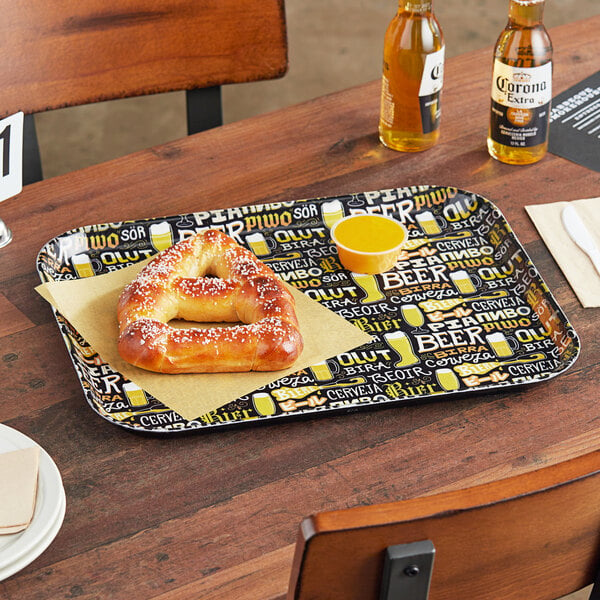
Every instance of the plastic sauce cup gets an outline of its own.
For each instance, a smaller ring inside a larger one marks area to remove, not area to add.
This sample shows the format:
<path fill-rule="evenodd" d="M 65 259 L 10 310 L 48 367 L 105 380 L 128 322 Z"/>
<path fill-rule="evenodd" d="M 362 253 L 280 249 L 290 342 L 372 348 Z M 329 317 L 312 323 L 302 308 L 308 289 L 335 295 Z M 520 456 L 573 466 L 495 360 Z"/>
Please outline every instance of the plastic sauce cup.
<path fill-rule="evenodd" d="M 337 248 L 340 261 L 344 267 L 356 273 L 371 274 L 383 273 L 394 266 L 405 242 L 408 238 L 408 231 L 401 223 L 391 218 L 379 215 L 362 214 L 349 216 L 337 221 L 331 230 L 331 236 Z"/>

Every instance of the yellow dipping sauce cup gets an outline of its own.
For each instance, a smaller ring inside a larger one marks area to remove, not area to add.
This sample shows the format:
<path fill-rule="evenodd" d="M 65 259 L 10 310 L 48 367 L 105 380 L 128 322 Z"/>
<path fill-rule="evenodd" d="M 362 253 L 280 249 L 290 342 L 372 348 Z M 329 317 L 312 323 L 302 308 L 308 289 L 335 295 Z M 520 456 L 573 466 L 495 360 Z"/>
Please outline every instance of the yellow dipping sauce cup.
<path fill-rule="evenodd" d="M 346 217 L 336 222 L 331 231 L 332 239 L 336 245 L 341 263 L 346 268 L 356 273 L 371 274 L 383 273 L 394 266 L 403 245 L 408 238 L 408 231 L 401 223 L 391 218 L 379 215 L 367 214 L 359 214 Z"/>

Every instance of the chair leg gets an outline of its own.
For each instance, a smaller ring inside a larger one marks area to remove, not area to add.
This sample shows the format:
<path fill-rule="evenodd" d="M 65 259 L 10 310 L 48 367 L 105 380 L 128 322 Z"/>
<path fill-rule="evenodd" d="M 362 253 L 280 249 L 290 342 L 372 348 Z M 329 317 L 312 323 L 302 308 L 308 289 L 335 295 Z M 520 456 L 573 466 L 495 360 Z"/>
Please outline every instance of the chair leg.
<path fill-rule="evenodd" d="M 28 114 L 24 116 L 23 133 L 23 185 L 34 183 L 43 179 L 41 160 L 34 119 L 34 115 Z"/>
<path fill-rule="evenodd" d="M 222 114 L 221 91 L 220 86 L 190 90 L 186 91 L 187 116 L 188 134 L 189 135 L 222 125 Z"/>

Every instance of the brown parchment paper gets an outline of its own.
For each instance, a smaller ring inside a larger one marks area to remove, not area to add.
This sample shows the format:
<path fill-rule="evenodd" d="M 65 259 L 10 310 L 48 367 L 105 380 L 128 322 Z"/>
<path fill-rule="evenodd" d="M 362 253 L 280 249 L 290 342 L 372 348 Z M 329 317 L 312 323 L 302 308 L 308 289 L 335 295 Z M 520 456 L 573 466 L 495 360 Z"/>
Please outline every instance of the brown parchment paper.
<path fill-rule="evenodd" d="M 600 198 L 590 198 L 566 202 L 566 201 L 526 206 L 525 208 L 541 236 L 584 308 L 600 307 L 600 277 L 586 253 L 578 247 L 568 234 L 563 225 L 561 215 L 563 210 L 568 203 L 573 204 L 577 212 L 600 248 Z"/>
<path fill-rule="evenodd" d="M 157 374 L 136 367 L 122 360 L 117 351 L 118 328 L 116 314 L 117 301 L 122 290 L 137 274 L 148 261 L 104 275 L 60 282 L 46 282 L 35 289 L 68 320 L 105 362 L 187 420 L 191 420 L 218 408 L 270 382 L 368 342 L 372 337 L 301 292 L 289 286 L 296 301 L 296 308 L 304 343 L 304 351 L 294 365 L 286 370 L 267 372 L 194 374 Z"/>

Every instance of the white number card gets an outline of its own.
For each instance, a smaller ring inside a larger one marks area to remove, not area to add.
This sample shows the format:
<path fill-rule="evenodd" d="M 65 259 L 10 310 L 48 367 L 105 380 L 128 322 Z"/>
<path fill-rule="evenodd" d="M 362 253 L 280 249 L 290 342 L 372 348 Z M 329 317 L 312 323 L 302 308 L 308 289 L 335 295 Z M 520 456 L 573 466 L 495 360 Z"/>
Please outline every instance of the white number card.
<path fill-rule="evenodd" d="M 23 112 L 19 112 L 0 120 L 0 202 L 14 196 L 22 191 L 22 165 L 23 143 L 23 125 L 24 117 Z"/>

